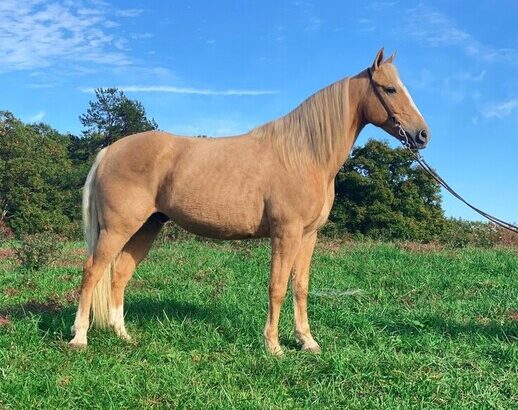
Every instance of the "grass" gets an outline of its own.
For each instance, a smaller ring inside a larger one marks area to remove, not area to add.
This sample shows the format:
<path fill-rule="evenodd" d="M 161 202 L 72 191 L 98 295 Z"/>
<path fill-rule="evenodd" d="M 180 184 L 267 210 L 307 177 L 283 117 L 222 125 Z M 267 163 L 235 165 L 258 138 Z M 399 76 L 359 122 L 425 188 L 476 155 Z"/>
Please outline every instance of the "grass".
<path fill-rule="evenodd" d="M 389 244 L 345 244 L 339 247 L 320 244 L 314 258 L 310 302 L 310 317 L 314 333 L 324 352 L 317 356 L 299 351 L 293 340 L 291 300 L 286 300 L 281 321 L 281 340 L 287 354 L 279 359 L 265 354 L 262 338 L 267 302 L 266 296 L 269 250 L 264 241 L 237 245 L 186 241 L 156 247 L 137 271 L 128 288 L 126 300 L 126 323 L 136 343 L 127 345 L 110 332 L 90 330 L 88 349 L 79 352 L 68 348 L 69 330 L 75 311 L 75 292 L 80 280 L 78 244 L 68 245 L 68 259 L 39 272 L 25 272 L 8 259 L 0 260 L 0 315 L 10 321 L 0 326 L 0 408 L 241 408 L 518 408 L 518 259 L 515 251 L 503 249 L 490 250 L 472 249 L 423 252 L 408 250 Z"/>

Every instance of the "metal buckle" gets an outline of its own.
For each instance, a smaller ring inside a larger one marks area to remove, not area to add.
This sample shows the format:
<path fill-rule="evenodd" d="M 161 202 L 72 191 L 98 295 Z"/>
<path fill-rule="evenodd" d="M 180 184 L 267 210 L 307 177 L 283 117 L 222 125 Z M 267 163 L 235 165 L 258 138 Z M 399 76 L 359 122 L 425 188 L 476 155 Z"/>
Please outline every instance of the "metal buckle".
<path fill-rule="evenodd" d="M 396 122 L 395 126 L 398 130 L 398 134 L 400 138 L 400 141 L 405 148 L 411 149 L 411 146 L 409 142 L 407 133 L 405 131 L 399 122 Z"/>

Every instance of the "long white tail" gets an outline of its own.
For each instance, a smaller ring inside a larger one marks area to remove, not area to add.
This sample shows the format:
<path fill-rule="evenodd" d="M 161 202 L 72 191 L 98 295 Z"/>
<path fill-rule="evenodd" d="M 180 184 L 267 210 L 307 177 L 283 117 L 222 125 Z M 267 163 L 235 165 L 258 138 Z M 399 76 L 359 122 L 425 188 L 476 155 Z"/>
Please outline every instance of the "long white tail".
<path fill-rule="evenodd" d="M 102 149 L 98 154 L 88 174 L 83 190 L 83 199 L 82 203 L 84 231 L 88 247 L 88 253 L 90 257 L 93 254 L 96 248 L 99 236 L 100 228 L 99 219 L 97 210 L 95 178 L 97 169 L 102 159 L 106 153 L 106 149 Z M 110 321 L 111 289 L 111 280 L 113 265 L 113 261 L 103 274 L 97 285 L 94 289 L 92 300 L 92 323 L 97 326 L 102 328 L 108 326 Z"/>

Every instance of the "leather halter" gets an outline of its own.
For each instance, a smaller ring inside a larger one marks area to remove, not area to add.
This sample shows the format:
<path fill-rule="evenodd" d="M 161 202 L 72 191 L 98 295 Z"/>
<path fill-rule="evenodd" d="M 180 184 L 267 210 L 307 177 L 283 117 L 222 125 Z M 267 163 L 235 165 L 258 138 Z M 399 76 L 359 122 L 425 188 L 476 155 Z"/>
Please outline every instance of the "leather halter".
<path fill-rule="evenodd" d="M 473 210 L 481 215 L 496 225 L 515 233 L 518 233 L 518 226 L 515 225 L 498 218 L 484 211 L 468 202 L 444 181 L 424 159 L 420 154 L 420 153 L 413 150 L 408 138 L 408 135 L 399 121 L 379 90 L 380 85 L 373 81 L 373 78 L 370 66 L 367 70 L 370 82 L 374 92 L 377 97 L 389 116 L 389 120 L 393 121 L 394 125 L 398 130 L 398 134 L 403 145 L 411 154 L 414 159 L 419 163 L 425 172 L 429 174 L 432 178 L 454 196 Z"/>
<path fill-rule="evenodd" d="M 404 129 L 391 108 L 386 101 L 382 94 L 379 90 L 379 85 L 373 79 L 371 68 L 369 67 L 367 70 L 369 78 L 370 83 L 375 94 L 382 105 L 386 111 L 389 117 L 389 119 L 393 121 L 394 125 L 398 130 L 398 135 L 400 140 L 405 147 L 412 148 L 408 138 L 408 133 Z"/>

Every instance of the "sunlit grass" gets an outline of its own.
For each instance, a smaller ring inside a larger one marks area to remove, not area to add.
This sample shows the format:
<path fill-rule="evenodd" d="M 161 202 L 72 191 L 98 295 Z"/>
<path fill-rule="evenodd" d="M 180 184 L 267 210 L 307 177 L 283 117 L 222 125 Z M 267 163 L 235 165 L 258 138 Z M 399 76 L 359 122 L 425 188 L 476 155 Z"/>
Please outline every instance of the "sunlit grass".
<path fill-rule="evenodd" d="M 315 336 L 324 350 L 318 357 L 299 351 L 292 337 L 292 304 L 288 293 L 281 321 L 281 340 L 287 354 L 279 360 L 264 353 L 262 336 L 267 304 L 266 293 L 270 251 L 266 243 L 223 244 L 186 241 L 156 247 L 131 280 L 126 297 L 126 323 L 135 344 L 124 343 L 110 332 L 91 330 L 86 351 L 69 350 L 67 343 L 75 309 L 75 290 L 81 280 L 77 254 L 41 272 L 25 272 L 7 259 L 0 261 L 0 314 L 11 322 L 0 326 L 0 408 L 138 408 L 149 407 L 214 408 L 363 408 L 383 407 L 516 408 L 518 404 L 518 260 L 516 251 L 468 249 L 457 251 L 411 252 L 390 244 L 320 246 L 314 258 L 310 302 L 310 317 Z M 69 245 L 66 252 L 72 255 L 78 245 Z"/>

